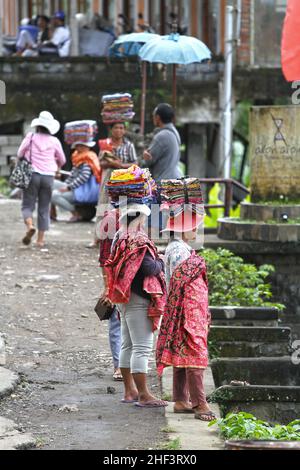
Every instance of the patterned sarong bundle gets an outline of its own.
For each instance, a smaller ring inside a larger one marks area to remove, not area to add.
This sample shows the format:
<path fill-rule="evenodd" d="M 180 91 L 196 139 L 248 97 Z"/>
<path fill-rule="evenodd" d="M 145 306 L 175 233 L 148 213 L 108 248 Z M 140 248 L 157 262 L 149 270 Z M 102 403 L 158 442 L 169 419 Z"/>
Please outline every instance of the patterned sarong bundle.
<path fill-rule="evenodd" d="M 136 165 L 133 166 L 125 170 L 115 170 L 112 174 L 110 180 L 106 185 L 106 189 L 113 205 L 118 208 L 122 203 L 121 199 L 123 198 L 125 204 L 133 203 L 140 204 L 149 204 L 156 201 L 157 187 L 148 169 L 141 169 Z"/>
<path fill-rule="evenodd" d="M 131 94 L 127 93 L 118 93 L 120 94 L 106 95 L 102 97 L 102 113 L 101 113 L 104 124 L 112 124 L 118 122 L 127 122 L 132 120 L 135 116 L 133 99 Z"/>
<path fill-rule="evenodd" d="M 200 215 L 204 215 L 204 201 L 203 199 L 200 181 L 198 178 L 180 178 L 182 179 L 162 180 L 161 182 L 160 189 L 161 203 L 162 201 L 161 210 L 171 210 L 175 216 L 179 214 L 189 206 L 190 209 Z"/>
<path fill-rule="evenodd" d="M 78 142 L 87 143 L 91 142 L 95 137 L 98 131 L 98 129 L 96 121 L 88 120 L 83 120 L 81 121 L 75 121 L 66 123 L 64 133 L 64 140 L 68 145 L 72 145 Z"/>

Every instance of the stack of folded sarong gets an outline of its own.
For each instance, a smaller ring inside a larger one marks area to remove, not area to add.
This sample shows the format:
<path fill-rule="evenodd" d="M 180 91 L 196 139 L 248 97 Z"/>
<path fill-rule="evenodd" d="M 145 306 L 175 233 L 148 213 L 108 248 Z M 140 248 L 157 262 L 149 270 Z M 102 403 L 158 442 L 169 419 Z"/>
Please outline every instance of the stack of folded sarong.
<path fill-rule="evenodd" d="M 125 170 L 115 170 L 112 174 L 110 180 L 106 185 L 106 189 L 111 200 L 112 205 L 115 207 L 119 207 L 123 205 L 132 203 L 141 204 L 146 204 L 155 203 L 157 200 L 157 187 L 148 169 L 141 169 L 136 165 L 133 166 Z"/>
<path fill-rule="evenodd" d="M 102 97 L 102 113 L 101 113 L 104 124 L 112 124 L 118 122 L 127 122 L 132 120 L 135 116 L 133 99 L 131 94 L 127 93 L 118 93 L 120 94 L 106 95 Z"/>
<path fill-rule="evenodd" d="M 84 120 L 80 121 L 75 121 L 66 123 L 64 133 L 64 140 L 68 145 L 72 145 L 78 142 L 84 143 L 88 143 L 92 141 L 95 137 L 98 131 L 98 129 L 96 121 L 88 120 Z"/>
<path fill-rule="evenodd" d="M 190 210 L 198 214 L 203 215 L 204 213 L 204 201 L 203 199 L 200 181 L 198 178 L 180 178 L 182 179 L 162 180 L 161 182 L 159 190 L 161 198 L 161 210 L 171 210 L 175 216 L 182 212 L 189 206 Z"/>

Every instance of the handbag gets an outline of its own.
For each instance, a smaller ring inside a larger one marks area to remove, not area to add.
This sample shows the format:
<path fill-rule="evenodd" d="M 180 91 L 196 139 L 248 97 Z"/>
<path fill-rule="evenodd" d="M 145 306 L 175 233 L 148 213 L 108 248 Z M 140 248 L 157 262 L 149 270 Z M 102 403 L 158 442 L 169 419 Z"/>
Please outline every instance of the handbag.
<path fill-rule="evenodd" d="M 109 320 L 113 313 L 115 308 L 115 306 L 108 306 L 103 303 L 102 299 L 99 299 L 96 306 L 95 305 L 95 309 L 94 309 L 100 321 Z"/>
<path fill-rule="evenodd" d="M 23 157 L 19 159 L 10 177 L 10 184 L 17 187 L 22 189 L 26 189 L 29 187 L 32 177 L 33 170 L 32 169 L 32 147 L 33 133 L 32 135 L 30 145 L 30 157 L 29 161 Z"/>
<path fill-rule="evenodd" d="M 87 182 L 80 186 L 74 190 L 74 195 L 75 203 L 80 204 L 90 204 L 97 205 L 99 196 L 100 189 L 100 185 L 99 182 L 98 184 L 94 175 L 92 175 Z"/>

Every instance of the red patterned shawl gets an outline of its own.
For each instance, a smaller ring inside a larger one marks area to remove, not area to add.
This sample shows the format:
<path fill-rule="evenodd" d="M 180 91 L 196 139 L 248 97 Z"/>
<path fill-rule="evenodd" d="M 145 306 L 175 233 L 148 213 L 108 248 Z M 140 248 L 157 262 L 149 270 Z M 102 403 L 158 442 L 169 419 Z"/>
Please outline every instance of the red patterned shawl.
<path fill-rule="evenodd" d="M 165 366 L 189 368 L 206 368 L 208 364 L 208 355 L 207 342 L 208 328 L 210 321 L 210 314 L 208 306 L 208 286 L 205 262 L 201 257 L 193 253 L 191 257 L 179 265 L 173 273 L 171 280 L 168 298 L 157 343 L 156 357 L 157 369 L 160 376 Z"/>
<path fill-rule="evenodd" d="M 137 233 L 122 234 L 122 238 L 117 242 L 109 259 L 105 264 L 105 268 L 108 278 L 108 297 L 113 304 L 125 304 L 129 302 L 131 291 L 131 285 L 143 261 L 145 255 L 148 250 L 155 260 L 159 256 L 155 246 L 143 232 L 135 232 Z M 149 294 L 151 298 L 148 311 L 148 315 L 153 322 L 153 332 L 158 328 L 160 318 L 164 311 L 166 299 L 166 287 L 164 274 L 163 272 L 158 276 L 149 276 L 144 279 L 143 289 Z"/>

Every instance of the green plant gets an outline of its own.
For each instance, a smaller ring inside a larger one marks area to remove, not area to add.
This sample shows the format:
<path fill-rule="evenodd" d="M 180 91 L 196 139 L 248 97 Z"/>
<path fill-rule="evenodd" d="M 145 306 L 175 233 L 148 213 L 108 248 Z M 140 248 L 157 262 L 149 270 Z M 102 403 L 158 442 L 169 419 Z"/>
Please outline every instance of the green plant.
<path fill-rule="evenodd" d="M 3 196 L 7 196 L 9 195 L 11 190 L 8 183 L 7 179 L 0 177 L 0 194 L 5 195 Z"/>
<path fill-rule="evenodd" d="M 170 401 L 170 402 L 172 401 L 172 397 L 170 393 L 166 392 L 165 391 L 162 395 L 162 399 L 165 401 Z"/>
<path fill-rule="evenodd" d="M 169 450 L 180 450 L 181 448 L 180 438 L 179 437 L 177 438 L 172 440 L 162 445 L 162 449 Z"/>
<path fill-rule="evenodd" d="M 215 251 L 210 249 L 204 249 L 200 253 L 206 261 L 208 273 L 210 296 L 209 301 L 211 306 L 222 306 L 226 305 L 239 306 L 276 307 L 282 311 L 285 305 L 270 302 L 272 296 L 271 285 L 265 282 L 266 278 L 275 270 L 273 266 L 269 265 L 263 265 L 258 268 L 254 265 L 245 263 L 243 259 L 235 255 L 228 250 L 220 248 Z"/>
<path fill-rule="evenodd" d="M 176 430 L 169 426 L 167 426 L 163 428 L 162 427 L 161 432 L 168 434 L 175 433 L 176 431 Z"/>
<path fill-rule="evenodd" d="M 216 359 L 220 357 L 220 354 L 216 341 L 208 339 L 208 343 L 209 357 L 211 359 Z"/>
<path fill-rule="evenodd" d="M 243 439 L 268 440 L 277 440 L 300 441 L 300 420 L 296 420 L 285 426 L 278 424 L 274 426 L 264 421 L 257 419 L 254 415 L 247 413 L 241 412 L 236 414 L 230 413 L 224 418 L 215 420 L 209 423 L 209 426 L 218 425 L 221 435 L 226 439 L 245 440 Z"/>

